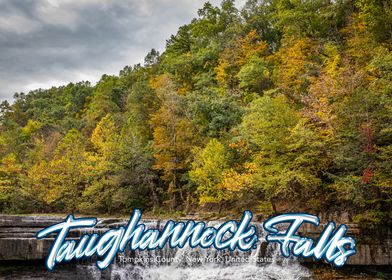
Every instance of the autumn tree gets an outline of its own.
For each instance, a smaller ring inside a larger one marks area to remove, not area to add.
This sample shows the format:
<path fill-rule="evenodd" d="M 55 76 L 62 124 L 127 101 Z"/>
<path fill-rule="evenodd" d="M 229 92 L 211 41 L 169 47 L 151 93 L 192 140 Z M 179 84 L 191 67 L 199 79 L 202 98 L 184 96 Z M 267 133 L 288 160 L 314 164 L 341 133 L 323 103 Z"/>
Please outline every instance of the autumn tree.
<path fill-rule="evenodd" d="M 6 212 L 11 213 L 18 210 L 18 209 L 23 203 L 22 191 L 23 171 L 22 165 L 18 161 L 15 154 L 7 154 L 2 160 L 0 164 L 0 212 Z"/>
<path fill-rule="evenodd" d="M 179 203 L 179 199 L 184 200 L 184 191 L 181 187 L 181 177 L 188 168 L 188 160 L 190 155 L 190 151 L 192 147 L 193 132 L 191 124 L 184 114 L 182 107 L 182 97 L 178 94 L 172 81 L 168 75 L 164 75 L 157 78 L 152 82 L 152 86 L 155 90 L 160 101 L 160 107 L 158 111 L 151 116 L 151 122 L 153 129 L 153 144 L 155 161 L 154 168 L 163 172 L 162 179 L 168 184 L 169 205 L 173 208 Z"/>
<path fill-rule="evenodd" d="M 324 143 L 319 138 L 317 134 L 308 124 L 306 118 L 304 120 L 285 96 L 279 94 L 275 96 L 267 95 L 252 102 L 248 112 L 244 117 L 240 129 L 241 133 L 246 141 L 253 147 L 253 162 L 257 168 L 254 178 L 254 184 L 256 188 L 261 188 L 265 194 L 265 198 L 269 200 L 274 207 L 278 203 L 286 203 L 290 201 L 294 206 L 294 201 L 299 203 L 311 200 L 317 201 L 316 194 L 321 185 L 320 174 L 327 167 L 328 160 Z"/>
<path fill-rule="evenodd" d="M 217 203 L 221 206 L 223 201 L 228 198 L 226 192 L 220 185 L 224 178 L 224 172 L 228 171 L 230 164 L 229 162 L 230 156 L 223 144 L 216 139 L 212 139 L 203 150 L 198 151 L 194 161 L 192 164 L 192 169 L 189 173 L 190 179 L 197 184 L 197 189 L 199 196 L 199 201 L 201 205 L 205 205 L 207 203 Z"/>
<path fill-rule="evenodd" d="M 36 200 L 38 204 L 44 203 L 58 211 L 77 211 L 82 196 L 81 196 L 87 182 L 86 173 L 83 168 L 86 158 L 85 144 L 81 135 L 77 130 L 73 129 L 66 134 L 57 147 L 53 158 L 49 161 L 42 160 L 38 162 L 29 170 L 28 175 L 31 185 L 29 194 L 32 200 Z"/>

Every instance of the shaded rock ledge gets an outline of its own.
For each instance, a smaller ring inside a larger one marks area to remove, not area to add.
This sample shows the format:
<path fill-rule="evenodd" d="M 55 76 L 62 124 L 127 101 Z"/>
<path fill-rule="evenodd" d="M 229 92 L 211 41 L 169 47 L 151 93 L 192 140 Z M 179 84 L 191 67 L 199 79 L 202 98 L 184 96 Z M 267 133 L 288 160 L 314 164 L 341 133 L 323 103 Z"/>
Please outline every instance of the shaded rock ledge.
<path fill-rule="evenodd" d="M 55 238 L 46 238 L 38 241 L 35 236 L 38 231 L 49 226 L 63 221 L 64 217 L 34 216 L 24 216 L 0 215 L 0 261 L 20 261 L 41 260 L 45 259 L 54 239 Z M 348 264 L 353 265 L 380 265 L 387 266 L 392 265 L 392 229 L 388 227 L 373 231 L 361 230 L 354 224 L 347 224 L 349 228 L 349 235 L 355 237 L 357 241 L 357 254 L 349 258 Z M 96 232 L 101 232 L 126 224 L 128 220 L 124 219 L 103 218 L 94 230 Z M 317 238 L 324 227 L 324 224 L 317 227 L 307 224 L 301 228 L 301 233 L 313 238 Z M 77 237 L 87 232 L 83 230 L 74 230 L 70 232 L 72 237 Z M 143 219 L 144 223 L 152 222 L 159 224 L 156 220 Z"/>

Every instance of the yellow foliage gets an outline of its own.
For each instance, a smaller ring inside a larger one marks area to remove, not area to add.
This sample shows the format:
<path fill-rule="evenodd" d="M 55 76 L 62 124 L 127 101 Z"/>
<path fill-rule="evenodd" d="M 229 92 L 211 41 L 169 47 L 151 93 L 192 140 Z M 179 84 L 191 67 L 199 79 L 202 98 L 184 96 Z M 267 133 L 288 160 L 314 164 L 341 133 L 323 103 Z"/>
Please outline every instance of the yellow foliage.
<path fill-rule="evenodd" d="M 225 172 L 223 176 L 224 178 L 219 187 L 230 192 L 228 192 L 230 198 L 232 198 L 234 194 L 235 193 L 243 191 L 247 188 L 249 188 L 252 186 L 253 178 L 253 174 L 255 174 L 256 170 L 256 165 L 253 163 L 245 163 L 244 166 L 245 171 L 241 173 L 233 169 L 231 169 Z"/>
<path fill-rule="evenodd" d="M 161 103 L 160 109 L 151 115 L 151 124 L 153 128 L 153 143 L 155 163 L 153 167 L 154 169 L 163 171 L 162 179 L 170 186 L 168 192 L 172 197 L 173 204 L 175 204 L 175 193 L 178 192 L 178 175 L 180 170 L 185 170 L 188 164 L 187 160 L 190 155 L 190 152 L 193 145 L 194 137 L 193 128 L 189 120 L 185 117 L 181 107 L 181 97 L 178 93 L 169 75 L 162 75 L 155 78 L 150 82 L 151 86 L 155 91 Z"/>
<path fill-rule="evenodd" d="M 265 42 L 260 40 L 260 38 L 258 35 L 256 30 L 255 29 L 251 31 L 244 37 L 245 38 L 240 39 L 239 43 L 241 48 L 241 50 L 237 59 L 236 63 L 241 66 L 245 64 L 249 59 L 250 57 L 255 56 L 261 57 L 267 55 L 268 53 L 268 44 Z"/>
<path fill-rule="evenodd" d="M 16 181 L 17 176 L 22 172 L 22 165 L 18 163 L 15 154 L 11 153 L 11 154 L 6 155 L 2 160 L 0 164 L 0 201 L 2 200 L 6 200 L 8 196 L 13 190 L 14 189 L 18 187 Z"/>
<path fill-rule="evenodd" d="M 310 70 L 315 66 L 312 60 L 312 54 L 314 54 L 316 50 L 316 43 L 308 38 L 301 38 L 282 47 L 274 57 L 278 60 L 277 71 L 277 81 L 279 86 L 287 92 L 296 95 L 303 94 L 312 75 Z"/>
<path fill-rule="evenodd" d="M 100 122 L 97 125 L 93 132 L 92 131 L 91 141 L 96 149 L 104 156 L 102 157 L 108 158 L 112 153 L 117 141 L 117 133 L 113 118 L 111 114 L 107 114 L 106 116 L 102 118 Z"/>
<path fill-rule="evenodd" d="M 338 70 L 341 63 L 341 58 L 340 54 L 337 54 L 330 60 L 328 62 L 325 68 L 326 68 L 326 73 L 332 77 L 336 76 L 338 74 Z"/>
<path fill-rule="evenodd" d="M 219 61 L 219 65 L 215 68 L 216 78 L 218 84 L 223 85 L 225 84 L 228 79 L 229 75 L 227 74 L 226 70 L 229 66 L 228 60 L 222 59 Z"/>

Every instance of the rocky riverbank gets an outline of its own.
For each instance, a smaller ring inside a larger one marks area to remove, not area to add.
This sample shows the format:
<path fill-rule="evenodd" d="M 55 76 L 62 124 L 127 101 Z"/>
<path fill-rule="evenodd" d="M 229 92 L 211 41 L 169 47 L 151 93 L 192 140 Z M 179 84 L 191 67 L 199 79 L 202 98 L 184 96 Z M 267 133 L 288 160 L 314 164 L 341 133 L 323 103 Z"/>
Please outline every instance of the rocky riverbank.
<path fill-rule="evenodd" d="M 53 238 L 46 238 L 42 240 L 37 240 L 34 235 L 40 230 L 63 220 L 63 217 L 38 216 L 24 216 L 0 215 L 0 261 L 24 261 L 43 260 L 50 248 Z M 353 256 L 349 259 L 348 265 L 363 266 L 392 266 L 392 232 L 391 228 L 384 228 L 377 231 L 370 231 L 362 230 L 354 224 L 348 224 L 349 230 L 348 234 L 356 238 L 357 242 L 357 254 Z M 103 218 L 95 229 L 97 231 L 103 231 L 126 224 L 127 219 Z M 307 225 L 301 228 L 301 233 L 317 238 L 323 228 L 323 225 L 316 228 L 311 225 Z M 151 223 L 158 224 L 166 221 L 148 220 L 144 220 L 145 223 Z M 72 234 L 75 238 L 80 235 L 81 231 L 73 231 Z M 260 254 L 262 258 L 264 253 L 262 247 Z"/>

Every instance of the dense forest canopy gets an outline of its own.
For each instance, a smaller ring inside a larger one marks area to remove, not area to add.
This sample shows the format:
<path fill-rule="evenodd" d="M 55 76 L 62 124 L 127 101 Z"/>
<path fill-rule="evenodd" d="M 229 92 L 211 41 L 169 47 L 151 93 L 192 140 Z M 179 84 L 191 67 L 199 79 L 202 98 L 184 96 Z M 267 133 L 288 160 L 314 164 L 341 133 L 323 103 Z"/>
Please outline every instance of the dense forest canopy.
<path fill-rule="evenodd" d="M 0 106 L 0 211 L 5 213 L 52 212 L 104 213 L 128 213 L 136 207 L 155 213 L 162 211 L 240 211 L 247 209 L 266 214 L 284 211 L 306 211 L 315 212 L 342 211 L 350 213 L 355 221 L 368 227 L 392 218 L 392 2 L 385 0 L 250 0 L 239 11 L 232 0 L 224 0 L 219 8 L 207 3 L 192 22 L 181 27 L 167 42 L 166 50 L 161 54 L 153 49 L 146 56 L 144 65 L 127 66 L 116 76 L 103 75 L 95 87 L 85 81 L 60 87 L 15 94 L 12 106 L 5 100 Z"/>

